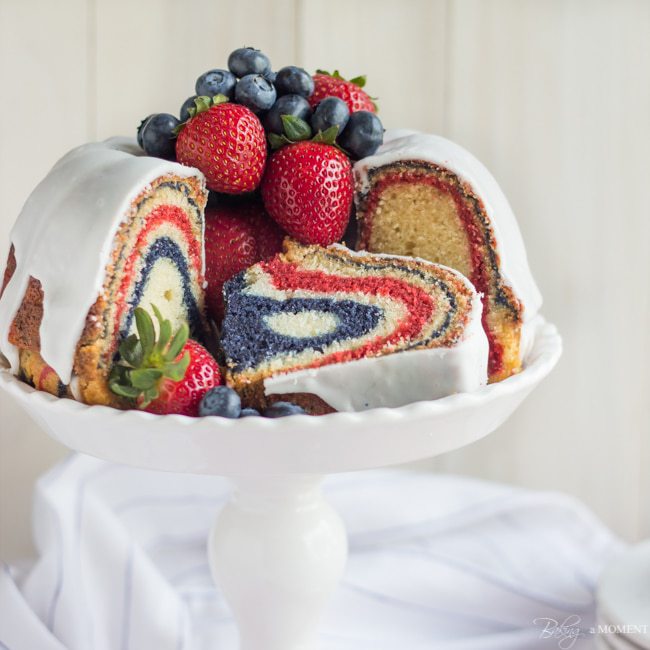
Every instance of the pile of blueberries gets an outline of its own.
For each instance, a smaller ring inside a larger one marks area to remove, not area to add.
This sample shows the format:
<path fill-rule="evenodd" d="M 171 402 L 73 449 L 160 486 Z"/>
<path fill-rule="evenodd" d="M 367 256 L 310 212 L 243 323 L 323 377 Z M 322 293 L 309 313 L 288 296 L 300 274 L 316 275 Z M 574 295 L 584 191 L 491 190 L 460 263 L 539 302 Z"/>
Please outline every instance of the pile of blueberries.
<path fill-rule="evenodd" d="M 234 419 L 252 416 L 262 416 L 268 418 L 275 418 L 293 415 L 306 414 L 302 408 L 289 402 L 277 402 L 265 409 L 262 413 L 252 408 L 242 408 L 240 398 L 236 391 L 226 386 L 217 386 L 209 390 L 202 399 L 199 406 L 199 413 L 200 417 L 209 416 L 217 416 Z"/>
<path fill-rule="evenodd" d="M 358 111 L 351 114 L 345 101 L 336 97 L 325 97 L 312 112 L 308 99 L 314 91 L 314 81 L 311 75 L 303 69 L 295 66 L 286 66 L 276 72 L 272 71 L 269 58 L 260 51 L 249 47 L 233 50 L 228 59 L 228 69 L 214 69 L 204 73 L 196 80 L 195 93 L 182 104 L 178 118 L 168 113 L 153 114 L 144 119 L 138 129 L 138 142 L 148 155 L 168 159 L 175 159 L 175 131 L 180 124 L 190 119 L 190 108 L 195 107 L 194 100 L 200 96 L 214 97 L 219 94 L 226 96 L 230 101 L 246 106 L 259 116 L 267 132 L 283 136 L 284 130 L 282 115 L 294 116 L 307 122 L 314 133 L 323 132 L 332 127 L 338 127 L 337 144 L 353 158 L 358 159 L 373 154 L 383 140 L 383 127 L 378 117 L 370 111 Z"/>

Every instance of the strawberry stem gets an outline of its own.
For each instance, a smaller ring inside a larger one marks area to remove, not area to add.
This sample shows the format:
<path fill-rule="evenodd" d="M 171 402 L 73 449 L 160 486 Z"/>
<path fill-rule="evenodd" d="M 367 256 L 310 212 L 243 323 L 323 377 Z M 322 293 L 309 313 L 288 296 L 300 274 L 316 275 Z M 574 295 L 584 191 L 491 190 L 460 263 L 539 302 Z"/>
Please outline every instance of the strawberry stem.
<path fill-rule="evenodd" d="M 312 130 L 308 123 L 300 118 L 292 115 L 281 115 L 281 119 L 283 123 L 284 132 L 281 136 L 275 133 L 269 133 L 268 138 L 272 149 L 276 150 L 285 145 L 307 140 L 318 143 L 322 143 L 336 146 L 336 140 L 339 130 L 339 126 L 335 125 L 323 131 L 319 131 L 312 137 Z"/>
<path fill-rule="evenodd" d="M 190 116 L 188 120 L 178 125 L 174 130 L 174 134 L 177 136 L 183 129 L 187 123 L 197 115 L 206 111 L 215 106 L 229 101 L 228 97 L 222 94 L 219 94 L 212 97 L 208 96 L 199 96 L 194 99 L 195 107 L 189 107 L 188 112 Z"/>
<path fill-rule="evenodd" d="M 155 305 L 150 305 L 158 323 L 158 335 L 157 339 L 154 323 L 148 312 L 139 306 L 134 312 L 137 334 L 132 334 L 122 341 L 119 347 L 119 358 L 111 370 L 108 383 L 112 392 L 136 403 L 139 408 L 144 408 L 159 396 L 160 386 L 164 380 L 178 381 L 183 380 L 191 359 L 188 351 L 179 358 L 189 336 L 189 326 L 184 322 L 173 336 L 171 322 L 163 317 L 160 311 Z"/>

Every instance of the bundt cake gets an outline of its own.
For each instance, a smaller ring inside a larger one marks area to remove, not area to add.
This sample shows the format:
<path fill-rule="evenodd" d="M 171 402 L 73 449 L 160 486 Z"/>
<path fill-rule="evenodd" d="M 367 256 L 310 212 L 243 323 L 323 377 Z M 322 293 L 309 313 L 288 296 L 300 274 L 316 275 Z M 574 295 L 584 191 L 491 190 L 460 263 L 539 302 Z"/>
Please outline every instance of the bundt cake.
<path fill-rule="evenodd" d="M 512 210 L 494 178 L 480 162 L 462 147 L 441 137 L 407 131 L 389 132 L 376 154 L 361 160 L 355 166 L 357 215 L 359 223 L 358 249 L 367 251 L 419 257 L 454 268 L 470 279 L 477 291 L 483 295 L 483 325 L 490 344 L 489 381 L 499 381 L 518 371 L 522 361 L 521 330 L 536 314 L 541 304 L 541 297 L 530 272 L 522 239 Z"/>
<path fill-rule="evenodd" d="M 481 325 L 481 302 L 478 293 L 460 273 L 426 261 L 393 256 L 356 253 L 336 244 L 327 248 L 302 245 L 287 238 L 284 253 L 248 268 L 227 282 L 224 288 L 226 307 L 221 340 L 228 367 L 227 382 L 241 394 L 245 404 L 260 409 L 277 400 L 290 400 L 312 413 L 362 410 L 382 406 L 396 406 L 477 388 L 487 380 L 488 343 Z"/>
<path fill-rule="evenodd" d="M 203 285 L 204 280 L 203 217 L 206 195 L 203 175 L 195 169 L 147 156 L 129 140 L 116 138 L 104 142 L 88 144 L 72 150 L 58 162 L 29 197 L 11 233 L 11 245 L 0 298 L 0 350 L 16 373 L 38 388 L 60 396 L 67 395 L 87 403 L 120 406 L 120 399 L 108 389 L 107 381 L 120 341 L 134 329 L 134 309 L 139 306 L 149 309 L 154 303 L 175 328 L 187 321 L 194 336 L 201 339 L 205 332 Z"/>

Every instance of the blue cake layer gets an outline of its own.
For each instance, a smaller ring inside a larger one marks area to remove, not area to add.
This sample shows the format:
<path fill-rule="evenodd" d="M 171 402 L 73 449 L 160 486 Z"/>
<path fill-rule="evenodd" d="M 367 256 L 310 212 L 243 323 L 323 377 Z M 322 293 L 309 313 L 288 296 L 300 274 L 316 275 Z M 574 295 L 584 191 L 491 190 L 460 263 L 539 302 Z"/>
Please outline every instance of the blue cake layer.
<path fill-rule="evenodd" d="M 263 361 L 282 355 L 301 352 L 308 349 L 322 352 L 325 347 L 333 343 L 362 337 L 375 329 L 383 317 L 383 311 L 380 307 L 343 299 L 327 298 L 290 298 L 282 300 L 248 294 L 243 292 L 246 285 L 246 270 L 225 283 L 224 287 L 227 309 L 222 329 L 223 333 L 221 343 L 227 358 L 235 363 L 234 370 L 238 372 L 256 367 Z M 279 334 L 266 325 L 265 318 L 278 313 L 299 313 L 306 311 L 319 311 L 334 316 L 337 321 L 336 329 L 326 334 L 312 337 L 295 337 Z"/>
<path fill-rule="evenodd" d="M 185 256 L 178 244 L 168 237 L 160 237 L 149 248 L 145 258 L 140 277 L 134 288 L 129 300 L 130 309 L 120 335 L 123 339 L 128 335 L 133 321 L 135 308 L 139 306 L 151 272 L 155 263 L 162 258 L 168 259 L 176 266 L 182 281 L 182 300 L 187 314 L 188 322 L 192 335 L 202 338 L 203 329 L 200 310 L 193 292 L 191 276 Z"/>

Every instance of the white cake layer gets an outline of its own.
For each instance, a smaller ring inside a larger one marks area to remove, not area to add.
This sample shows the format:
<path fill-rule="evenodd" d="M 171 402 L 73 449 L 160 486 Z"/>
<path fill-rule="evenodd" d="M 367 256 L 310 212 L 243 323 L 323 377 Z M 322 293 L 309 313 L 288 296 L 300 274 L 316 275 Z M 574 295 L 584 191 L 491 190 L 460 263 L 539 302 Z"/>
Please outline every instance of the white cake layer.
<path fill-rule="evenodd" d="M 317 396 L 338 411 L 360 411 L 381 407 L 398 407 L 412 402 L 436 399 L 459 392 L 468 392 L 486 384 L 489 346 L 481 321 L 482 311 L 481 297 L 465 277 L 450 269 L 473 293 L 471 313 L 461 339 L 450 347 L 404 351 L 381 356 L 339 363 L 272 376 L 264 380 L 265 394 L 309 393 Z M 398 256 L 373 254 L 374 256 L 404 259 Z M 357 256 L 364 257 L 367 253 L 359 252 Z M 423 262 L 432 266 L 440 266 L 427 262 Z"/>
<path fill-rule="evenodd" d="M 10 326 L 22 301 L 30 276 L 40 281 L 44 292 L 43 317 L 40 329 L 41 355 L 65 384 L 70 383 L 76 347 L 83 330 L 88 312 L 100 294 L 104 281 L 105 268 L 110 258 L 115 236 L 123 222 L 132 216 L 133 202 L 153 181 L 162 176 L 195 177 L 204 182 L 203 175 L 196 169 L 146 156 L 133 140 L 126 138 L 112 138 L 104 142 L 86 144 L 73 150 L 60 159 L 27 200 L 11 232 L 10 240 L 14 247 L 17 267 L 0 300 L 0 350 L 16 372 L 18 366 L 17 350 L 8 341 Z"/>
<path fill-rule="evenodd" d="M 515 216 L 504 194 L 494 178 L 484 165 L 463 147 L 442 137 L 400 129 L 386 132 L 385 142 L 374 155 L 358 161 L 354 167 L 359 189 L 364 192 L 369 188 L 368 173 L 371 169 L 401 161 L 422 160 L 447 168 L 472 187 L 477 196 L 482 200 L 493 230 L 500 260 L 500 269 L 503 280 L 513 291 L 522 304 L 524 322 L 533 318 L 538 312 L 542 303 L 542 298 L 530 271 L 524 244 Z"/>

